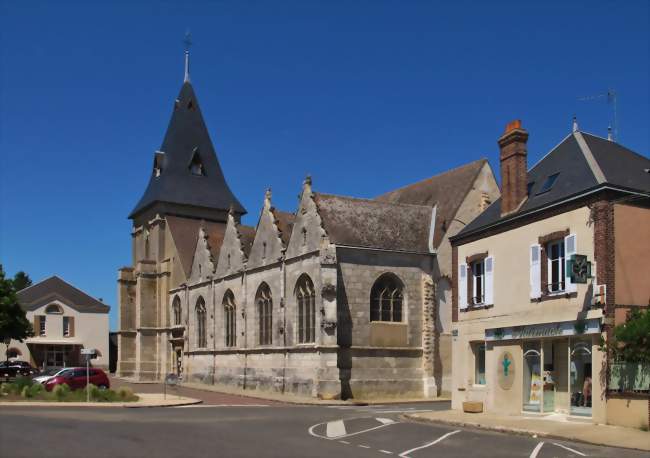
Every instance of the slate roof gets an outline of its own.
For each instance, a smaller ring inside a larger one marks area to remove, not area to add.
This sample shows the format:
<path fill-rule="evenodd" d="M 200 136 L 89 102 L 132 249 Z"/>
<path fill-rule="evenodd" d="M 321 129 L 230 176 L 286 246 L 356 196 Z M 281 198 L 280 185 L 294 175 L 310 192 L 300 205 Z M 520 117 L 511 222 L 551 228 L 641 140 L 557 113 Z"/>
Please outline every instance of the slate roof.
<path fill-rule="evenodd" d="M 314 193 L 314 199 L 325 230 L 332 244 L 349 246 L 382 249 L 411 252 L 429 252 L 429 242 L 432 208 L 427 206 L 422 206 L 390 203 L 381 201 Z"/>
<path fill-rule="evenodd" d="M 481 170 L 488 162 L 483 158 L 418 182 L 387 193 L 377 197 L 376 200 L 394 203 L 400 203 L 433 207 L 437 204 L 435 230 L 433 244 L 437 249 L 442 241 L 447 227 L 456 214 Z"/>
<path fill-rule="evenodd" d="M 129 216 L 132 220 L 141 212 L 157 202 L 161 202 L 228 211 L 231 204 L 237 213 L 244 214 L 246 210 L 232 193 L 225 179 L 200 110 L 197 98 L 190 82 L 185 82 L 180 91 L 160 150 L 163 154 L 155 153 L 155 163 L 163 166 L 159 177 L 152 172 L 149 183 L 142 197 Z M 197 152 L 204 167 L 205 176 L 194 176 L 190 170 L 190 163 Z"/>
<path fill-rule="evenodd" d="M 226 225 L 222 223 L 205 222 L 203 225 L 204 230 L 208 237 L 207 242 L 211 257 L 215 267 L 218 261 L 221 247 L 222 247 L 226 231 Z"/>
<path fill-rule="evenodd" d="M 293 226 L 295 219 L 295 214 L 279 210 L 273 207 L 272 206 L 271 211 L 274 217 L 275 221 L 274 221 L 280 232 L 280 237 L 282 241 L 284 247 L 286 248 L 288 244 L 290 239 Z"/>
<path fill-rule="evenodd" d="M 106 305 L 65 281 L 57 276 L 53 276 L 22 290 L 17 293 L 17 297 L 20 304 L 24 310 L 29 311 L 34 310 L 56 299 L 66 304 L 76 310 L 82 313 L 108 313 L 111 307 Z"/>
<path fill-rule="evenodd" d="M 517 212 L 501 217 L 501 199 L 497 200 L 452 239 L 457 240 L 486 228 L 539 209 L 605 186 L 614 187 L 624 191 L 635 191 L 650 194 L 650 174 L 643 169 L 650 169 L 650 159 L 640 155 L 617 143 L 586 133 L 577 131 L 569 135 L 528 171 L 529 196 Z M 560 173 L 550 191 L 540 193 L 546 179 L 555 173 Z"/>
<path fill-rule="evenodd" d="M 255 227 L 240 225 L 238 227 L 242 249 L 246 257 L 248 258 L 253 244 L 256 233 Z"/>

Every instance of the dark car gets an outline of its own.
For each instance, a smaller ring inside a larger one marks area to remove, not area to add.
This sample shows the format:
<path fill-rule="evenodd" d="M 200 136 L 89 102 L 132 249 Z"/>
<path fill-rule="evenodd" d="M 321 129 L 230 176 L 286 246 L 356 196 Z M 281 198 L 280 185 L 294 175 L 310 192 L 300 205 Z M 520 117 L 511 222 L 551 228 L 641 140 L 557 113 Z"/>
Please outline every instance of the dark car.
<path fill-rule="evenodd" d="M 86 368 L 71 368 L 67 370 L 63 372 L 65 373 L 56 375 L 44 383 L 45 391 L 50 391 L 57 385 L 66 384 L 73 390 L 86 388 L 87 380 L 87 372 Z M 89 368 L 89 382 L 92 384 L 97 386 L 101 389 L 106 389 L 110 388 L 110 382 L 108 377 L 103 370 L 95 368 Z"/>
<path fill-rule="evenodd" d="M 29 362 L 17 360 L 12 361 L 0 361 L 0 377 L 7 378 L 14 378 L 18 376 L 30 376 L 36 372 Z"/>

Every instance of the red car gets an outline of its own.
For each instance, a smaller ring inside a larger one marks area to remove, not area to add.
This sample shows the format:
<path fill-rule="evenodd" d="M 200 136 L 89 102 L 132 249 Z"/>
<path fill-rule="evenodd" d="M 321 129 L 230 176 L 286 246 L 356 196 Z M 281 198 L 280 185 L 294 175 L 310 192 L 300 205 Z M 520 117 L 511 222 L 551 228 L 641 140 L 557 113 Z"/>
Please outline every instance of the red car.
<path fill-rule="evenodd" d="M 86 368 L 73 368 L 48 380 L 44 384 L 46 391 L 51 391 L 56 385 L 67 384 L 72 390 L 85 388 L 87 380 Z M 92 384 L 97 386 L 101 389 L 108 389 L 110 386 L 109 378 L 103 370 L 95 368 L 90 368 L 89 381 Z"/>

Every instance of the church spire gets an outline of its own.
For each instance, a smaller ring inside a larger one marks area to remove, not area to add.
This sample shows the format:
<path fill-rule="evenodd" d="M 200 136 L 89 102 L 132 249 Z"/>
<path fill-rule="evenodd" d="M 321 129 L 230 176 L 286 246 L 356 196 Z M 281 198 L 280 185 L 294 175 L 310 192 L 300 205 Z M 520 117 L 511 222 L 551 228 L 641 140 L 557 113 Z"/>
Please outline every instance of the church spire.
<path fill-rule="evenodd" d="M 185 45 L 185 52 L 184 79 L 184 83 L 190 82 L 189 64 L 189 60 L 190 56 L 189 53 L 189 49 L 192 44 L 190 31 L 188 30 L 185 35 L 184 43 Z"/>

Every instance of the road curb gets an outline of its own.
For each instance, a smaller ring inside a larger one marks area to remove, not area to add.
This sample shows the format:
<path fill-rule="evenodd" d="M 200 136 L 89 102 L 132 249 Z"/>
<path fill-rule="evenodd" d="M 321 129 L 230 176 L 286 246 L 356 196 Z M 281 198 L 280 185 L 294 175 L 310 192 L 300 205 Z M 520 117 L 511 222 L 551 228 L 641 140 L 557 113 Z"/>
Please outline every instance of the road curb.
<path fill-rule="evenodd" d="M 452 426 L 480 429 L 496 432 L 550 439 L 569 441 L 592 445 L 641 451 L 647 452 L 650 449 L 646 449 L 634 447 L 627 447 L 623 445 L 614 445 L 605 443 L 586 440 L 580 437 L 566 436 L 562 436 L 542 431 L 501 426 L 485 425 L 480 423 L 468 421 L 449 420 L 439 419 L 432 419 L 420 416 L 417 414 L 401 414 L 400 417 L 406 420 L 422 423 L 437 424 L 442 424 Z"/>
<path fill-rule="evenodd" d="M 204 401 L 197 399 L 184 397 L 180 402 L 175 402 L 171 400 L 167 402 L 153 403 L 123 402 L 92 402 L 88 403 L 84 402 L 62 402 L 52 401 L 50 402 L 28 401 L 0 402 L 0 407 L 44 407 L 67 408 L 97 408 L 129 408 L 133 409 L 140 408 L 165 407 L 174 407 L 201 404 Z"/>

